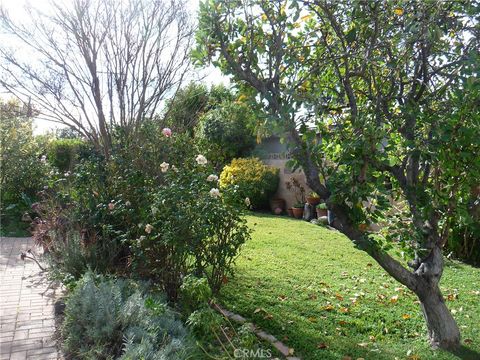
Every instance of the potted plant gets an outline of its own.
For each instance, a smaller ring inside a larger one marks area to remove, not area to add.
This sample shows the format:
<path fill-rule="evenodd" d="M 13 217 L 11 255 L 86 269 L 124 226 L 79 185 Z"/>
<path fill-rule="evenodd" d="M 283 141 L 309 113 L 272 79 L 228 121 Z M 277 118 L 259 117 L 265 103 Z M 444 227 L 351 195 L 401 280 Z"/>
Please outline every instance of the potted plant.
<path fill-rule="evenodd" d="M 322 217 L 327 216 L 328 212 L 327 211 L 327 207 L 325 203 L 321 203 L 316 206 L 317 217 L 319 218 Z"/>
<path fill-rule="evenodd" d="M 302 218 L 303 216 L 304 208 L 304 204 L 302 203 L 296 203 L 293 207 L 292 209 L 294 217 L 298 219 Z"/>
<path fill-rule="evenodd" d="M 312 192 L 308 193 L 310 194 L 306 197 L 306 200 L 310 205 L 315 206 L 321 202 L 321 200 L 318 194 L 317 193 L 312 191 Z"/>
<path fill-rule="evenodd" d="M 293 208 L 288 208 L 287 210 L 288 214 L 290 217 L 294 217 Z"/>
<path fill-rule="evenodd" d="M 295 197 L 296 203 L 293 207 L 287 210 L 289 215 L 300 219 L 303 215 L 303 211 L 305 202 L 305 188 L 301 185 L 299 181 L 296 177 L 292 176 L 289 180 L 285 182 L 287 190 L 293 193 Z M 300 209 L 300 210 L 295 210 L 295 208 Z M 297 213 L 297 215 L 294 214 Z M 300 211 L 301 210 L 301 214 Z"/>
<path fill-rule="evenodd" d="M 285 200 L 281 198 L 274 198 L 270 200 L 271 211 L 276 214 L 280 214 L 284 211 L 285 207 Z"/>

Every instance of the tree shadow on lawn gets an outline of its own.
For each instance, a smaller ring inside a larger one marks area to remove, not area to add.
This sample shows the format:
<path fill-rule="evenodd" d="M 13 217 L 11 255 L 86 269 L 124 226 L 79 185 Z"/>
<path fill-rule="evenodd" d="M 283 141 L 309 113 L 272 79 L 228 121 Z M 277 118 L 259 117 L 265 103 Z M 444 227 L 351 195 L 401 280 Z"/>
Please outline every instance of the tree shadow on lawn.
<path fill-rule="evenodd" d="M 450 351 L 451 354 L 457 357 L 462 360 L 476 360 L 480 359 L 480 353 L 469 348 L 463 345 L 461 345 L 458 349 Z"/>

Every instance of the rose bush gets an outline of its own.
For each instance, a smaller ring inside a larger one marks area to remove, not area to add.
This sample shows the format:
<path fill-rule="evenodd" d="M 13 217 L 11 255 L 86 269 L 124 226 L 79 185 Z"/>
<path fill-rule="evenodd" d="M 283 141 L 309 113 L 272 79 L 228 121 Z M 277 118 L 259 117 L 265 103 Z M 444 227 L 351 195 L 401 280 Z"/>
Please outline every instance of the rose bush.
<path fill-rule="evenodd" d="M 170 301 L 175 301 L 184 276 L 191 274 L 205 277 L 214 292 L 218 291 L 228 275 L 239 248 L 250 235 L 242 215 L 244 200 L 235 187 L 219 191 L 218 178 L 207 158 L 199 153 L 193 142 L 186 137 L 161 128 L 146 126 L 143 141 L 127 144 L 117 143 L 109 160 L 99 157 L 91 157 L 80 162 L 70 174 L 58 174 L 43 192 L 43 200 L 36 205 L 37 214 L 36 239 L 48 249 L 56 267 L 65 269 L 61 279 L 69 278 L 78 279 L 88 267 L 102 273 L 118 273 L 153 279 L 165 290 Z M 74 243 L 82 248 L 82 262 L 75 262 L 79 252 L 69 245 Z"/>
<path fill-rule="evenodd" d="M 206 157 L 200 154 L 189 160 L 177 163 L 176 170 L 170 169 L 165 172 L 165 181 L 154 194 L 150 210 L 143 223 L 138 224 L 138 228 L 144 229 L 144 233 L 132 243 L 134 263 L 139 273 L 151 275 L 162 284 L 169 300 L 175 301 L 184 276 L 191 274 L 206 277 L 213 293 L 217 293 L 231 271 L 235 258 L 241 245 L 249 238 L 249 230 L 242 216 L 243 200 L 236 189 L 231 188 L 221 192 L 218 188 L 218 176 L 213 173 Z"/>

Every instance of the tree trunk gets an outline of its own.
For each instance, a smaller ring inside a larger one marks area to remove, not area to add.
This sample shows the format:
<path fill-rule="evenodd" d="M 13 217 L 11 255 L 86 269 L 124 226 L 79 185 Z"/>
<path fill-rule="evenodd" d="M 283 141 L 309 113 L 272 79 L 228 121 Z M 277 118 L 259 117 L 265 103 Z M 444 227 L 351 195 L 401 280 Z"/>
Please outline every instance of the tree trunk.
<path fill-rule="evenodd" d="M 421 306 L 424 317 L 427 324 L 429 340 L 432 348 L 453 349 L 459 346 L 460 342 L 460 332 L 457 324 L 446 305 L 440 290 L 436 287 L 418 296 L 421 302 Z"/>

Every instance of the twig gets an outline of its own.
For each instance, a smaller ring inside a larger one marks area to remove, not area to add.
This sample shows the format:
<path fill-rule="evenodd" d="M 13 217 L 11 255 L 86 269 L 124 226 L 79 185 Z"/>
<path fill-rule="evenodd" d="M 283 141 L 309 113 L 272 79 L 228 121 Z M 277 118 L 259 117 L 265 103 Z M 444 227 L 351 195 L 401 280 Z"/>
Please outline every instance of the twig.
<path fill-rule="evenodd" d="M 25 259 L 30 259 L 34 261 L 39 267 L 42 271 L 46 271 L 46 268 L 43 267 L 36 258 L 33 252 L 32 252 L 30 248 L 27 252 L 21 252 L 20 257 L 21 259 L 25 261 Z M 32 256 L 27 255 L 27 253 L 31 254 Z"/>

